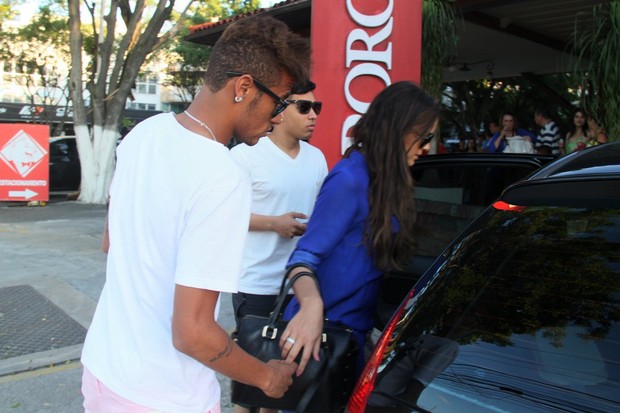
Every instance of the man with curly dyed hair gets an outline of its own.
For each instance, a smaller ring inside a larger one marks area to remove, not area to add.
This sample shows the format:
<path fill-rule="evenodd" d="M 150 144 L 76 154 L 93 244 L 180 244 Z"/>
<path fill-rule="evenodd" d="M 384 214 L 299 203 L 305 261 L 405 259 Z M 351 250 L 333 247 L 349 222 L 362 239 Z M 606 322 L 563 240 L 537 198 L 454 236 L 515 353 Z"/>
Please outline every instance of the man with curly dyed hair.
<path fill-rule="evenodd" d="M 82 383 L 85 412 L 157 412 L 220 413 L 220 389 L 215 370 L 245 384 L 260 387 L 268 396 L 281 397 L 290 385 L 297 364 L 274 360 L 264 363 L 241 350 L 217 322 L 218 302 L 221 292 L 236 292 L 241 268 L 241 258 L 249 223 L 251 191 L 249 179 L 231 157 L 226 146 L 233 137 L 252 146 L 279 122 L 293 83 L 308 77 L 310 54 L 308 43 L 290 31 L 285 24 L 272 18 L 253 16 L 233 23 L 214 46 L 202 89 L 186 111 L 180 114 L 164 113 L 141 122 L 127 135 L 117 149 L 117 166 L 110 191 L 108 222 L 104 236 L 104 249 L 108 254 L 106 281 L 83 350 L 84 373 Z"/>

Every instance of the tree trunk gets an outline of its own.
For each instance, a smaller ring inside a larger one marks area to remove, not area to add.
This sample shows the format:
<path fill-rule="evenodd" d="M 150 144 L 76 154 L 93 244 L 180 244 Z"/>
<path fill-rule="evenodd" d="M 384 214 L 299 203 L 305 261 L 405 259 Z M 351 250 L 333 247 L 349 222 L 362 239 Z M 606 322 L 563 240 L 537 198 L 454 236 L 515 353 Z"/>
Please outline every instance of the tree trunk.
<path fill-rule="evenodd" d="M 87 203 L 102 204 L 107 201 L 109 188 L 113 174 L 114 168 L 116 143 L 118 136 L 116 129 L 111 129 L 105 130 L 101 128 L 93 128 L 93 137 L 91 141 L 89 129 L 86 125 L 80 125 L 76 127 L 76 136 L 82 169 L 80 194 L 78 199 L 83 202 Z"/>

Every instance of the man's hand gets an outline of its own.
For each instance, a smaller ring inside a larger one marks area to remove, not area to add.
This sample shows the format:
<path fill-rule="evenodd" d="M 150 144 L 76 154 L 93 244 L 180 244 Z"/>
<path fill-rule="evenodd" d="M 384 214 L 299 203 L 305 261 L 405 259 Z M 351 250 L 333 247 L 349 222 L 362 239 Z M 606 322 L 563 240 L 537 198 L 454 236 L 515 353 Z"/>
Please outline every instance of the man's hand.
<path fill-rule="evenodd" d="M 297 368 L 297 363 L 286 363 L 280 360 L 271 360 L 266 364 L 273 370 L 273 374 L 268 382 L 267 382 L 265 387 L 260 389 L 268 396 L 274 398 L 281 398 L 285 393 L 293 382 L 292 377 Z"/>
<path fill-rule="evenodd" d="M 281 397 L 292 383 L 292 375 L 298 367 L 296 363 L 286 363 L 280 360 L 275 360 L 265 363 L 243 351 L 230 337 L 214 318 L 215 309 L 220 292 L 176 285 L 175 289 L 174 308 L 172 320 L 172 337 L 174 347 L 179 351 L 195 359 L 210 368 L 236 381 L 260 388 L 266 394 L 271 397 Z"/>
<path fill-rule="evenodd" d="M 307 215 L 297 212 L 290 212 L 279 216 L 273 217 L 273 231 L 277 232 L 281 236 L 287 238 L 292 238 L 295 236 L 300 236 L 304 234 L 306 229 L 307 225 L 296 220 L 299 219 L 307 219 Z"/>
<path fill-rule="evenodd" d="M 304 234 L 307 226 L 306 224 L 298 221 L 300 219 L 305 220 L 308 218 L 305 214 L 297 212 L 289 212 L 282 215 L 276 216 L 261 215 L 253 213 L 251 214 L 249 230 L 252 231 L 270 231 L 275 232 L 282 237 L 292 239 L 295 236 L 300 236 Z"/>
<path fill-rule="evenodd" d="M 502 129 L 499 134 L 494 143 L 495 148 L 498 149 L 503 139 L 504 140 L 506 136 L 506 129 Z"/>

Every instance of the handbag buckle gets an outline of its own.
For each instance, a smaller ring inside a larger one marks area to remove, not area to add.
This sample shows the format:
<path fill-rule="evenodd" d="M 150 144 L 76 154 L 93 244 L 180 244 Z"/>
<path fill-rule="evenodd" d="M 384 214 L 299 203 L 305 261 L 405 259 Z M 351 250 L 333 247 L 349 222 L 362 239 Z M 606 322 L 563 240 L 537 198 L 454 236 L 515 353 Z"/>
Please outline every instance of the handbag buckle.
<path fill-rule="evenodd" d="M 268 338 L 272 340 L 276 338 L 277 334 L 277 328 L 273 328 L 271 331 L 271 337 L 269 337 L 269 332 L 270 328 L 269 325 L 265 325 L 262 331 L 262 337 L 264 338 Z"/>

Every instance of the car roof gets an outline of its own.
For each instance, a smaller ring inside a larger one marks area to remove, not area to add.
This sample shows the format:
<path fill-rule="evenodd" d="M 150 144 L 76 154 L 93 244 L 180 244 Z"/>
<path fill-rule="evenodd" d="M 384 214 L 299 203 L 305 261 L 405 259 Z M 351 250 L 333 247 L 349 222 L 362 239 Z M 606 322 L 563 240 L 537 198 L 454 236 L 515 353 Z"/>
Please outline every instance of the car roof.
<path fill-rule="evenodd" d="M 580 207 L 609 207 L 620 208 L 620 141 L 596 146 L 571 154 L 559 159 L 535 173 L 526 180 L 518 182 L 505 189 L 500 199 L 508 204 L 524 206 L 547 205 L 556 205 Z"/>
<path fill-rule="evenodd" d="M 575 152 L 564 157 L 533 175 L 530 179 L 569 178 L 582 178 L 588 176 L 592 176 L 614 174 L 620 174 L 620 142 L 616 142 L 594 146 L 582 151 Z"/>
<path fill-rule="evenodd" d="M 532 164 L 539 166 L 545 165 L 555 159 L 552 155 L 521 154 L 501 153 L 492 154 L 488 153 L 479 153 L 459 152 L 455 153 L 429 154 L 419 157 L 412 168 L 423 166 L 430 164 L 471 163 L 499 164 L 503 163 Z"/>
<path fill-rule="evenodd" d="M 76 140 L 76 136 L 74 135 L 65 135 L 67 136 L 62 136 L 50 137 L 49 140 L 50 143 L 68 139 Z"/>

